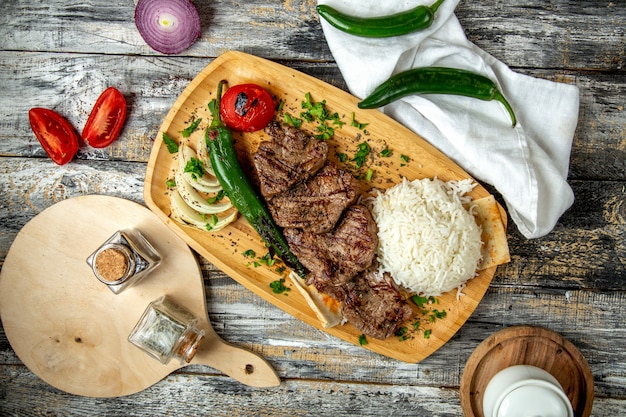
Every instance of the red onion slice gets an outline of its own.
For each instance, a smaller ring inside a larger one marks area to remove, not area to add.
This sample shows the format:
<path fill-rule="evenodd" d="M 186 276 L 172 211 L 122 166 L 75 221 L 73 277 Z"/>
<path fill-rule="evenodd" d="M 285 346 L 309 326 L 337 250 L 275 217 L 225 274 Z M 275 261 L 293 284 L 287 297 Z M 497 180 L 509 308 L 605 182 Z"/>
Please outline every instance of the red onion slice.
<path fill-rule="evenodd" d="M 188 0 L 139 0 L 135 9 L 135 23 L 140 34 L 147 44 L 156 51 L 166 54 L 174 54 L 179 53 L 190 47 L 197 39 L 201 33 L 200 19 L 196 7 Z"/>

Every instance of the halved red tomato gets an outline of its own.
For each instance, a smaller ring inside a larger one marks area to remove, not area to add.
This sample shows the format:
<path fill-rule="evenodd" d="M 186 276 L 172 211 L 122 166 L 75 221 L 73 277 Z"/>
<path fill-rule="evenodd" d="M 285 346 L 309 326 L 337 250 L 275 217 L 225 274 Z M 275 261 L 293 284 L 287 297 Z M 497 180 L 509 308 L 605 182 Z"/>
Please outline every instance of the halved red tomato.
<path fill-rule="evenodd" d="M 236 131 L 249 132 L 260 130 L 264 128 L 273 119 L 275 111 L 273 99 L 269 92 L 257 84 L 248 83 L 236 85 L 228 89 L 221 99 L 220 110 L 220 114 L 223 121 L 228 127 Z"/>
<path fill-rule="evenodd" d="M 29 110 L 29 121 L 32 129 L 40 143 L 50 158 L 57 164 L 62 165 L 72 160 L 78 149 L 78 136 L 75 130 L 68 120 L 56 112 L 52 110 L 44 108 L 33 108 Z"/>
<path fill-rule="evenodd" d="M 102 148 L 111 144 L 118 136 L 125 122 L 127 109 L 126 100 L 119 90 L 113 87 L 109 87 L 100 95 L 95 104 L 82 131 L 82 139 L 94 148 Z"/>

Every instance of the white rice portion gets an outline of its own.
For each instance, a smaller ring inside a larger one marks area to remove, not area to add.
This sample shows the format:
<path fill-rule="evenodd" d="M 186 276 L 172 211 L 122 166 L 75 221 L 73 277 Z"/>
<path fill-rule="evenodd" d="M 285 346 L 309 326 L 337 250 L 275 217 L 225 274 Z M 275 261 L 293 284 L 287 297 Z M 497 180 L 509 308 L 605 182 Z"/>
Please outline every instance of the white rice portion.
<path fill-rule="evenodd" d="M 426 179 L 402 182 L 371 199 L 369 206 L 378 227 L 379 244 L 377 257 L 383 271 L 389 272 L 398 284 L 413 292 L 427 296 L 437 296 L 454 289 L 462 288 L 467 280 L 475 276 L 477 267 L 481 259 L 481 231 L 473 216 L 463 205 L 470 202 L 471 198 L 466 196 L 476 185 L 471 179 L 445 182 L 437 179 Z"/>

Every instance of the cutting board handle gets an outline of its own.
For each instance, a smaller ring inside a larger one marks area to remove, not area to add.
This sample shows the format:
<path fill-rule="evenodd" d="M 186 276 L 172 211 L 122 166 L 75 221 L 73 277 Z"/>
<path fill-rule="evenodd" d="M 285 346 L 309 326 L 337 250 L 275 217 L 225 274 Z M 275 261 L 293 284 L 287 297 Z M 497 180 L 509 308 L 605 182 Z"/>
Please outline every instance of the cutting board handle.
<path fill-rule="evenodd" d="M 200 364 L 210 366 L 224 373 L 234 379 L 244 384 L 254 387 L 274 387 L 280 385 L 280 379 L 271 365 L 261 356 L 242 348 L 233 345 L 226 342 L 222 339 L 213 331 L 209 331 L 190 364 Z"/>

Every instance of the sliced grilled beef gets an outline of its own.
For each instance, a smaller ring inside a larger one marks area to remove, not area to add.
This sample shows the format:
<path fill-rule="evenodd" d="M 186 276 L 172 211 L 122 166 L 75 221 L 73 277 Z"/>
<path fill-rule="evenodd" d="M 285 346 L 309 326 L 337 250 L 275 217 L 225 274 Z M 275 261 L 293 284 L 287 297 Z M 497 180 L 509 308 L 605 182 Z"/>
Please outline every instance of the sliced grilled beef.
<path fill-rule="evenodd" d="M 364 206 L 356 204 L 347 208 L 333 232 L 318 234 L 294 228 L 285 228 L 284 233 L 291 249 L 305 267 L 310 271 L 306 281 L 307 285 L 314 285 L 319 291 L 332 296 L 341 302 L 345 299 L 344 284 L 356 275 L 370 266 L 374 258 L 378 243 L 377 230 L 376 224 L 368 209 Z"/>
<path fill-rule="evenodd" d="M 273 218 L 280 227 L 299 228 L 315 233 L 323 233 L 331 231 L 340 218 L 343 211 L 356 201 L 359 184 L 351 174 L 340 169 L 334 163 L 328 162 L 308 180 L 286 191 L 279 194 L 268 200 L 268 205 Z"/>
<path fill-rule="evenodd" d="M 355 204 L 360 185 L 353 176 L 327 161 L 328 145 L 292 127 L 272 123 L 265 129 L 272 140 L 261 143 L 253 158 L 254 166 L 258 176 L 260 188 L 276 223 L 284 229 L 284 234 L 292 251 L 309 271 L 306 281 L 306 285 L 314 285 L 318 291 L 334 298 L 341 304 L 344 317 L 358 329 L 370 337 L 385 339 L 396 332 L 400 325 L 411 316 L 412 310 L 388 274 L 379 272 L 377 264 L 374 260 L 378 242 L 376 223 L 368 209 L 364 205 Z"/>
<path fill-rule="evenodd" d="M 268 198 L 287 190 L 299 182 L 307 179 L 316 172 L 325 164 L 328 153 L 328 144 L 292 127 L 274 122 L 269 124 L 266 130 L 271 139 L 260 144 L 253 158 L 253 162 L 259 178 L 260 190 L 263 196 Z"/>
<path fill-rule="evenodd" d="M 366 335 L 379 339 L 385 339 L 394 334 L 403 323 L 410 318 L 413 312 L 393 281 L 390 274 L 380 272 L 376 263 L 370 268 L 356 276 L 344 285 L 344 292 L 345 298 L 342 304 L 342 312 L 346 320 Z"/>

